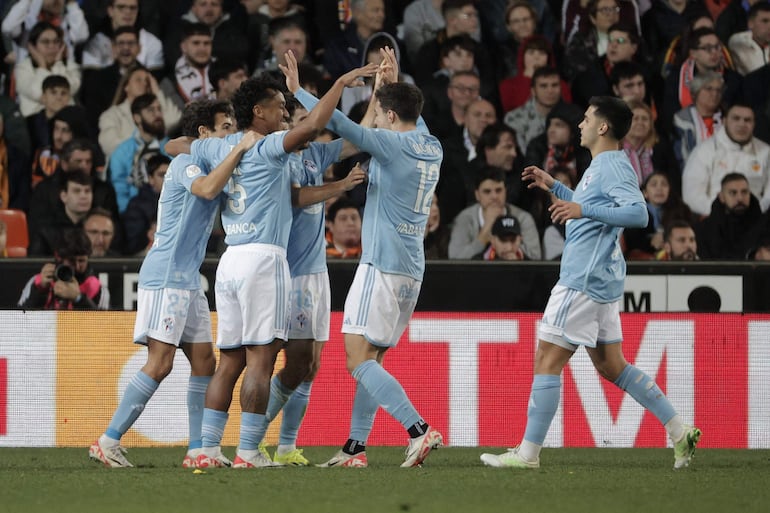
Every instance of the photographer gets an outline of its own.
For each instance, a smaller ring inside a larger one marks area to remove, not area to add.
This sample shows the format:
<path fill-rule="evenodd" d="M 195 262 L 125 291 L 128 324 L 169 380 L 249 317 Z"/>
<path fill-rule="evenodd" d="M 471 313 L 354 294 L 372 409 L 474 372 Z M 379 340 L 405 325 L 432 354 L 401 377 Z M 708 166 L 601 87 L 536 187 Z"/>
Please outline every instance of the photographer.
<path fill-rule="evenodd" d="M 66 310 L 107 310 L 109 305 L 109 291 L 101 285 L 89 265 L 89 257 L 91 253 L 91 242 L 82 227 L 64 231 L 56 246 L 55 253 L 56 262 L 44 264 L 40 272 L 28 281 L 20 297 L 19 306 L 25 309 Z"/>

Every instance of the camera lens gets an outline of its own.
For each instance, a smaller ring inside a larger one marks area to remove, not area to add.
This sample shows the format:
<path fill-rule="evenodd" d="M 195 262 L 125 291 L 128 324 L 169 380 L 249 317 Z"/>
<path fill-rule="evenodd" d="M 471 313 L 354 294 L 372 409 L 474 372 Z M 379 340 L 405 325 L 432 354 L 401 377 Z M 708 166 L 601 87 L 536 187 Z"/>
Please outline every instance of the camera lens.
<path fill-rule="evenodd" d="M 68 282 L 72 280 L 74 276 L 74 271 L 72 267 L 65 264 L 61 264 L 56 267 L 54 272 L 55 278 L 59 281 Z"/>

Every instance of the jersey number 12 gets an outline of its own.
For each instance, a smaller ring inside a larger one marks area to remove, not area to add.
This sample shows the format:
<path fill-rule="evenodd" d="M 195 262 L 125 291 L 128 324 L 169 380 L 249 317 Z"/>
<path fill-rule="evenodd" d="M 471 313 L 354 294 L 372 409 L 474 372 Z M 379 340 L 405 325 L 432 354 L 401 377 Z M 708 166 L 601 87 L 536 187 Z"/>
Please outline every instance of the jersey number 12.
<path fill-rule="evenodd" d="M 425 161 L 418 161 L 417 168 L 420 172 L 420 182 L 418 187 L 416 200 L 413 209 L 414 212 L 429 215 L 434 191 L 438 180 L 439 172 L 439 166 L 435 163 L 429 163 Z"/>

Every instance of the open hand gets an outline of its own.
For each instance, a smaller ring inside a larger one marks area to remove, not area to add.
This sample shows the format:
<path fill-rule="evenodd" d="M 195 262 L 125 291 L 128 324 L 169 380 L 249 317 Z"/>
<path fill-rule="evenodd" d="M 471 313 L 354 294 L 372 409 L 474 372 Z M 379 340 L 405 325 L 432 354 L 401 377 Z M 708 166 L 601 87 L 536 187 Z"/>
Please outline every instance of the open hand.
<path fill-rule="evenodd" d="M 286 78 L 286 85 L 288 90 L 293 94 L 300 89 L 300 85 L 298 67 L 297 61 L 292 50 L 288 50 L 284 55 L 285 57 L 286 65 L 278 64 L 280 70 L 282 71 Z"/>
<path fill-rule="evenodd" d="M 537 187 L 549 192 L 556 180 L 549 174 L 547 172 L 536 166 L 527 166 L 522 173 L 522 179 L 531 182 L 527 186 L 528 190 Z"/>
<path fill-rule="evenodd" d="M 366 180 L 367 176 L 366 172 L 360 167 L 360 163 L 356 163 L 356 165 L 352 168 L 348 174 L 343 180 L 343 186 L 345 191 L 349 191 Z"/>
<path fill-rule="evenodd" d="M 338 80 L 342 82 L 347 87 L 358 87 L 364 85 L 363 77 L 370 77 L 375 75 L 379 67 L 377 64 L 370 63 L 362 67 L 350 71 L 341 76 Z"/>
<path fill-rule="evenodd" d="M 557 199 L 549 208 L 549 213 L 550 211 L 552 221 L 557 224 L 564 224 L 571 219 L 578 219 L 582 217 L 582 210 L 580 204 Z"/>

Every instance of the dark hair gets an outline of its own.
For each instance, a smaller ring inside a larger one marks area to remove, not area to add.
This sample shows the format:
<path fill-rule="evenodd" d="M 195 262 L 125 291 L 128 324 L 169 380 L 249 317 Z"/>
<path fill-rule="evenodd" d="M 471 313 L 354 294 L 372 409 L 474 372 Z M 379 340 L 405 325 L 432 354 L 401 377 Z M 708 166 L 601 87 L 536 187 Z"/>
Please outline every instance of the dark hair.
<path fill-rule="evenodd" d="M 533 6 L 529 2 L 525 0 L 515 0 L 509 2 L 505 11 L 505 15 L 504 20 L 505 24 L 507 24 L 512 11 L 518 8 L 526 8 L 530 13 L 536 26 L 539 21 L 537 12 Z"/>
<path fill-rule="evenodd" d="M 686 220 L 682 219 L 674 219 L 669 222 L 665 224 L 664 229 L 663 239 L 665 242 L 669 242 L 672 233 L 674 229 L 678 229 L 685 228 L 693 229 L 691 223 Z"/>
<path fill-rule="evenodd" d="M 305 108 L 294 96 L 289 94 L 285 96 L 286 104 L 286 109 L 290 117 L 293 117 L 295 112 L 299 108 Z"/>
<path fill-rule="evenodd" d="M 489 180 L 496 182 L 505 183 L 505 170 L 498 167 L 492 166 L 487 165 L 480 170 L 476 176 L 474 190 L 478 190 L 481 185 L 484 181 Z"/>
<path fill-rule="evenodd" d="M 198 22 L 193 23 L 189 22 L 183 22 L 182 27 L 182 33 L 181 42 L 193 36 L 198 35 L 202 35 L 212 37 L 212 31 L 210 27 L 204 23 Z"/>
<path fill-rule="evenodd" d="M 150 106 L 153 102 L 157 100 L 157 96 L 151 93 L 147 93 L 139 96 L 134 99 L 131 104 L 131 111 L 132 115 L 136 115 L 141 113 L 141 111 Z"/>
<path fill-rule="evenodd" d="M 448 15 L 454 11 L 458 11 L 469 4 L 475 8 L 475 0 L 444 0 L 444 1 L 441 7 L 441 12 L 444 19 L 446 19 Z"/>
<path fill-rule="evenodd" d="M 116 41 L 117 37 L 124 34 L 128 33 L 133 34 L 136 38 L 138 43 L 140 37 L 140 33 L 138 28 L 134 26 L 127 25 L 123 25 L 114 30 L 111 38 L 113 42 Z"/>
<path fill-rule="evenodd" d="M 547 66 L 536 68 L 531 79 L 531 86 L 533 90 L 538 79 L 545 77 L 560 76 L 559 71 L 555 67 Z"/>
<path fill-rule="evenodd" d="M 215 92 L 219 92 L 219 88 L 218 84 L 219 80 L 226 80 L 231 74 L 240 70 L 244 70 L 248 69 L 244 63 L 235 59 L 224 57 L 215 59 L 209 66 L 208 71 L 208 78 Z"/>
<path fill-rule="evenodd" d="M 60 191 L 67 191 L 68 189 L 69 183 L 75 183 L 80 185 L 93 187 L 93 179 L 91 175 L 81 170 L 77 170 L 61 174 Z"/>
<path fill-rule="evenodd" d="M 622 61 L 613 65 L 610 75 L 610 82 L 611 86 L 618 86 L 621 80 L 630 79 L 638 75 L 642 76 L 644 80 L 644 72 L 640 65 L 632 61 Z"/>
<path fill-rule="evenodd" d="M 300 83 L 303 87 L 307 85 L 315 87 L 316 89 L 320 89 L 324 81 L 323 73 L 317 69 L 314 65 L 307 63 L 298 63 L 298 74 Z"/>
<path fill-rule="evenodd" d="M 752 114 L 756 117 L 756 113 L 751 105 L 744 101 L 739 100 L 732 102 L 729 106 L 725 111 L 725 115 L 729 113 L 732 109 L 736 107 L 743 108 L 751 110 Z"/>
<path fill-rule="evenodd" d="M 305 35 L 307 41 L 308 38 L 307 31 L 304 25 L 298 21 L 298 19 L 294 17 L 277 17 L 270 20 L 268 24 L 268 36 L 273 37 L 284 30 L 293 29 L 300 29 Z"/>
<path fill-rule="evenodd" d="M 153 176 L 158 169 L 163 165 L 168 165 L 172 162 L 170 158 L 160 153 L 155 153 L 148 158 L 146 162 L 146 169 L 148 177 Z"/>
<path fill-rule="evenodd" d="M 638 46 L 640 43 L 640 39 L 636 29 L 631 27 L 627 24 L 622 22 L 618 22 L 610 26 L 607 31 L 607 34 L 614 31 L 619 31 L 624 33 L 628 35 L 630 42 Z"/>
<path fill-rule="evenodd" d="M 413 122 L 417 120 L 422 110 L 424 99 L 421 91 L 416 85 L 401 82 L 382 85 L 374 94 L 380 103 L 383 110 L 391 110 L 395 112 L 402 121 Z"/>
<path fill-rule="evenodd" d="M 460 35 L 449 37 L 441 43 L 439 52 L 441 58 L 445 57 L 452 51 L 459 48 L 468 52 L 473 53 L 476 51 L 476 43 L 468 34 L 460 34 Z"/>
<path fill-rule="evenodd" d="M 41 89 L 44 91 L 59 87 L 71 90 L 71 86 L 67 78 L 63 76 L 59 75 L 49 75 L 43 80 Z"/>
<path fill-rule="evenodd" d="M 214 130 L 215 121 L 217 113 L 222 113 L 228 116 L 234 117 L 233 107 L 229 102 L 221 100 L 200 99 L 189 103 L 186 105 L 179 123 L 184 136 L 195 138 L 199 137 L 198 127 L 203 126 L 210 130 Z"/>
<path fill-rule="evenodd" d="M 329 207 L 326 218 L 327 218 L 327 221 L 334 222 L 339 211 L 346 209 L 355 209 L 360 214 L 358 207 L 355 202 L 346 197 L 342 197 L 337 200 Z"/>
<path fill-rule="evenodd" d="M 487 148 L 494 148 L 500 143 L 501 135 L 504 133 L 509 133 L 513 139 L 515 145 L 516 143 L 516 134 L 513 128 L 501 122 L 498 122 L 485 127 L 476 144 L 476 149 L 477 155 L 483 159 L 485 159 L 484 152 Z"/>
<path fill-rule="evenodd" d="M 271 98 L 278 92 L 283 92 L 284 88 L 281 83 L 267 73 L 262 73 L 255 77 L 252 77 L 244 81 L 236 91 L 233 96 L 232 101 L 236 122 L 240 130 L 244 130 L 251 126 L 253 119 L 253 109 L 255 105 Z"/>
<path fill-rule="evenodd" d="M 589 0 L 586 6 L 586 10 L 591 16 L 596 17 L 598 10 L 598 4 L 600 0 Z M 617 7 L 618 5 L 619 4 L 618 0 L 614 0 Z"/>
<path fill-rule="evenodd" d="M 61 160 L 68 161 L 69 159 L 75 151 L 90 151 L 93 157 L 96 153 L 95 146 L 90 140 L 81 137 L 73 139 L 64 146 L 61 153 Z"/>
<path fill-rule="evenodd" d="M 747 19 L 752 19 L 756 17 L 760 12 L 770 12 L 770 3 L 761 1 L 753 4 L 749 9 L 747 13 Z"/>
<path fill-rule="evenodd" d="M 107 218 L 112 220 L 112 213 L 108 210 L 102 207 L 93 207 L 87 214 L 83 221 L 83 225 L 89 219 L 93 217 L 99 216 Z M 114 221 L 113 224 L 114 226 Z"/>
<path fill-rule="evenodd" d="M 540 50 L 548 55 L 548 63 L 552 64 L 553 60 L 552 47 L 549 41 L 543 36 L 536 33 L 522 41 L 522 55 L 529 50 Z"/>
<path fill-rule="evenodd" d="M 720 183 L 721 187 L 724 187 L 728 183 L 736 181 L 743 181 L 748 183 L 748 178 L 744 174 L 736 172 L 730 172 L 723 177 Z"/>
<path fill-rule="evenodd" d="M 592 96 L 589 101 L 589 105 L 595 108 L 594 115 L 604 119 L 608 126 L 610 136 L 617 141 L 621 141 L 625 136 L 630 128 L 632 122 L 633 114 L 627 104 L 621 99 L 608 96 Z"/>
<path fill-rule="evenodd" d="M 36 46 L 38 40 L 42 33 L 46 31 L 51 30 L 56 32 L 58 38 L 62 40 L 63 45 L 64 33 L 61 27 L 56 26 L 49 22 L 45 21 L 39 21 L 30 30 L 28 38 L 28 42 Z"/>
<path fill-rule="evenodd" d="M 689 35 L 687 43 L 688 50 L 693 50 L 698 48 L 700 43 L 701 38 L 709 35 L 713 35 L 718 37 L 714 29 L 706 27 L 702 27 L 692 31 Z"/>
<path fill-rule="evenodd" d="M 76 227 L 63 231 L 57 240 L 54 251 L 57 258 L 62 259 L 71 259 L 80 256 L 90 256 L 92 252 L 92 247 L 91 242 L 84 229 L 80 227 Z"/>

